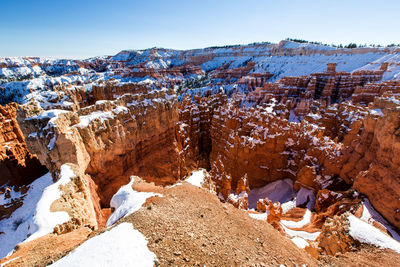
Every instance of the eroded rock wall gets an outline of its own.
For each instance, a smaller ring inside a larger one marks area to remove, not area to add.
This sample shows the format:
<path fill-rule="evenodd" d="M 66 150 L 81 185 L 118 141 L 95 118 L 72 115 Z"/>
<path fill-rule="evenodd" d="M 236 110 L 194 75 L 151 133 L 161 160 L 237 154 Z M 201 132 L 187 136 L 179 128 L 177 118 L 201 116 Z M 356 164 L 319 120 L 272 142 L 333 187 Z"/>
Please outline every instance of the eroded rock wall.
<path fill-rule="evenodd" d="M 177 99 L 168 89 L 154 90 L 150 87 L 126 85 L 105 85 L 94 87 L 91 92 L 94 104 L 79 107 L 79 103 L 74 103 L 76 111 L 65 110 L 41 110 L 39 115 L 32 116 L 32 105 L 28 104 L 21 108 L 19 117 L 21 128 L 27 138 L 27 143 L 30 150 L 36 152 L 41 162 L 45 164 L 53 174 L 57 173 L 61 165 L 68 163 L 76 164 L 81 172 L 89 175 L 98 188 L 97 191 L 103 207 L 108 207 L 112 195 L 124 184 L 129 183 L 129 178 L 133 173 L 157 184 L 171 184 L 181 177 L 178 160 L 179 156 L 175 136 L 175 128 L 178 121 Z"/>
<path fill-rule="evenodd" d="M 314 195 L 321 195 L 324 190 L 335 192 L 344 192 L 352 187 L 369 198 L 372 204 L 389 222 L 398 228 L 399 200 L 400 195 L 398 162 L 399 133 L 399 101 L 394 98 L 377 98 L 369 108 L 347 102 L 326 106 L 317 101 L 310 107 L 309 112 L 300 123 L 288 120 L 290 115 L 287 107 L 271 102 L 247 108 L 248 97 L 237 95 L 225 103 L 221 103 L 212 112 L 210 131 L 211 146 L 209 158 L 212 176 L 217 183 L 217 193 L 221 193 L 222 198 L 228 201 L 230 192 L 234 192 L 243 177 L 247 177 L 250 188 L 258 188 L 274 181 L 288 178 L 294 180 L 294 188 L 297 192 L 302 188 L 312 191 Z M 185 122 L 198 121 L 200 106 L 188 100 L 181 103 L 181 107 L 185 112 Z M 338 209 L 340 201 L 329 209 L 332 216 L 345 211 L 346 209 Z M 341 205 L 350 208 L 360 202 L 351 200 L 351 205 Z M 208 102 L 210 97 L 205 97 L 202 101 L 198 99 L 196 103 Z M 195 139 L 199 136 L 198 124 L 196 124 Z M 324 219 L 319 220 L 319 225 L 323 225 Z"/>
<path fill-rule="evenodd" d="M 393 98 L 377 98 L 372 105 L 372 112 L 364 119 L 359 138 L 353 141 L 343 155 L 345 162 L 341 174 L 343 178 L 354 183 L 354 188 L 368 197 L 374 207 L 391 223 L 398 228 L 400 228 L 400 136 L 400 101 Z"/>
<path fill-rule="evenodd" d="M 46 166 L 41 165 L 37 157 L 29 152 L 25 143 L 25 139 L 20 129 L 16 119 L 18 104 L 12 103 L 5 106 L 0 106 L 0 186 L 6 185 L 11 186 L 21 186 L 29 184 L 34 180 L 47 172 Z"/>

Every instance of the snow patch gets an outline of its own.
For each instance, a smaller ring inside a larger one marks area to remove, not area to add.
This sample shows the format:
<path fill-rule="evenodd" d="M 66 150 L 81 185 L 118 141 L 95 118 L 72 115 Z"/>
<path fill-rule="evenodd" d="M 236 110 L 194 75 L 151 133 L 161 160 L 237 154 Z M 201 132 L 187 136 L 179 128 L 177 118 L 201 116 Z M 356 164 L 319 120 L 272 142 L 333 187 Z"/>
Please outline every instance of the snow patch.
<path fill-rule="evenodd" d="M 399 253 L 400 253 L 400 243 L 395 240 L 389 236 L 380 231 L 380 230 L 356 217 L 354 215 L 350 214 L 348 218 L 350 225 L 350 229 L 349 234 L 355 239 L 361 242 L 377 246 L 381 248 L 387 248 L 392 249 Z"/>
<path fill-rule="evenodd" d="M 187 182 L 193 185 L 201 188 L 203 183 L 204 183 L 204 177 L 205 177 L 203 169 L 199 169 L 201 170 L 193 171 L 191 176 L 185 180 Z"/>
<path fill-rule="evenodd" d="M 252 218 L 264 221 L 266 221 L 268 216 L 268 212 L 264 212 L 266 213 L 248 213 L 251 218 L 252 216 Z"/>
<path fill-rule="evenodd" d="M 148 249 L 147 244 L 148 243 L 144 235 L 134 228 L 131 223 L 122 223 L 108 231 L 103 233 L 88 240 L 81 245 L 66 256 L 50 266 L 100 266 L 153 266 L 156 256 L 153 252 Z"/>
<path fill-rule="evenodd" d="M 110 111 L 106 112 L 98 111 L 96 111 L 92 113 L 92 114 L 79 117 L 80 121 L 79 123 L 74 126 L 76 127 L 83 128 L 88 127 L 91 122 L 95 120 L 100 120 L 102 123 L 107 120 L 110 119 L 114 118 L 114 117 Z"/>
<path fill-rule="evenodd" d="M 290 240 L 294 243 L 300 248 L 304 249 L 305 247 L 309 246 L 309 243 L 304 239 L 300 237 L 294 237 Z"/>
<path fill-rule="evenodd" d="M 363 207 L 363 211 L 362 215 L 360 219 L 371 224 L 374 221 L 376 221 L 383 225 L 386 229 L 392 236 L 393 238 L 399 242 L 400 242 L 400 236 L 397 232 L 382 216 L 382 215 L 377 212 L 370 203 L 368 199 L 366 198 L 362 201 Z"/>
<path fill-rule="evenodd" d="M 107 222 L 107 226 L 111 226 L 121 218 L 125 217 L 140 209 L 145 202 L 149 197 L 156 196 L 161 196 L 163 195 L 149 192 L 138 192 L 132 189 L 132 185 L 135 179 L 132 176 L 130 183 L 124 186 L 122 186 L 112 198 L 110 202 L 110 206 L 115 209 L 109 218 Z"/>

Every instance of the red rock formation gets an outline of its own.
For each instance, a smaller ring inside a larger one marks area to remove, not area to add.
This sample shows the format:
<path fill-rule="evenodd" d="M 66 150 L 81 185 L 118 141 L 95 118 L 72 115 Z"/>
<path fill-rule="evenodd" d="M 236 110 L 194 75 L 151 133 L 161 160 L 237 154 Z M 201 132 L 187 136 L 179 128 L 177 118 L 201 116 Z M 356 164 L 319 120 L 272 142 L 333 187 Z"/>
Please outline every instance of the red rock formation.
<path fill-rule="evenodd" d="M 336 68 L 337 64 L 335 63 L 328 63 L 327 68 L 327 72 L 334 74 L 336 72 Z"/>
<path fill-rule="evenodd" d="M 303 116 L 309 113 L 313 104 L 311 99 L 318 100 L 319 105 L 325 106 L 331 103 L 341 102 L 351 97 L 352 101 L 356 103 L 368 103 L 373 101 L 374 97 L 382 94 L 380 89 L 383 85 L 367 84 L 381 80 L 386 66 L 382 66 L 381 70 L 373 71 L 367 71 L 365 70 L 353 72 L 352 74 L 344 72 L 336 72 L 336 63 L 329 63 L 327 72 L 321 73 L 314 73 L 309 76 L 289 77 L 284 77 L 280 80 L 274 83 L 265 83 L 260 87 L 256 87 L 253 92 L 250 92 L 247 97 L 248 100 L 257 104 L 267 103 L 274 98 L 280 103 L 286 103 L 290 100 L 291 108 L 297 116 Z M 385 91 L 393 91 L 397 92 L 400 90 L 392 82 Z"/>
<path fill-rule="evenodd" d="M 353 141 L 344 154 L 343 159 L 345 163 L 341 172 L 341 176 L 348 181 L 354 181 L 354 188 L 368 197 L 375 209 L 379 211 L 388 221 L 398 228 L 400 228 L 400 162 L 400 158 L 395 155 L 400 155 L 400 143 L 399 134 L 400 120 L 399 111 L 400 101 L 392 98 L 377 98 L 371 108 L 372 110 L 363 122 L 359 138 Z"/>
<path fill-rule="evenodd" d="M 25 140 L 16 120 L 17 104 L 12 103 L 3 107 L 0 105 L 0 187 L 4 185 L 12 186 L 16 185 L 21 186 L 29 184 L 34 180 L 47 172 L 46 168 L 42 166 L 35 155 L 30 154 L 25 143 Z"/>
<path fill-rule="evenodd" d="M 315 209 L 317 213 L 313 220 L 313 227 L 321 228 L 327 218 L 349 211 L 355 213 L 361 200 L 347 192 L 354 182 L 354 188 L 368 196 L 376 209 L 382 213 L 392 224 L 398 227 L 399 188 L 397 188 L 399 172 L 397 158 L 397 144 L 398 112 L 396 108 L 399 102 L 395 99 L 376 98 L 375 103 L 368 108 L 345 102 L 328 106 L 318 101 L 309 100 L 310 105 L 307 112 L 314 112 L 307 115 L 301 123 L 291 123 L 287 121 L 288 111 L 279 104 L 269 103 L 248 108 L 243 103 L 256 94 L 257 90 L 246 97 L 237 95 L 214 110 L 210 129 L 211 147 L 210 160 L 212 167 L 211 175 L 217 184 L 217 192 L 221 193 L 222 198 L 239 207 L 238 192 L 234 193 L 241 178 L 247 173 L 250 188 L 256 188 L 279 179 L 290 178 L 295 181 L 295 190 L 305 187 L 318 192 Z M 200 109 L 192 104 L 184 105 L 186 114 L 190 114 L 190 110 Z M 303 80 L 290 79 L 304 86 Z M 378 183 L 381 190 L 375 190 Z M 197 104 L 203 100 L 196 99 Z M 324 199 L 323 194 L 329 197 Z"/>
<path fill-rule="evenodd" d="M 328 219 L 326 223 L 323 225 L 321 233 L 317 240 L 319 246 L 326 254 L 331 255 L 335 255 L 338 253 L 344 253 L 350 251 L 355 247 L 357 243 L 349 234 L 349 229 L 350 225 L 345 215 L 340 216 L 336 216 Z"/>
<path fill-rule="evenodd" d="M 64 111 L 58 112 L 46 111 L 41 115 L 31 117 L 30 105 L 24 106 L 19 117 L 22 131 L 28 136 L 35 131 L 40 138 L 27 138 L 27 143 L 31 151 L 36 152 L 39 158 L 49 169 L 53 173 L 57 173 L 61 165 L 65 163 L 72 163 L 78 165 L 81 172 L 88 174 L 98 187 L 97 192 L 100 197 L 102 206 L 107 207 L 112 196 L 121 186 L 129 182 L 129 178 L 133 173 L 157 184 L 171 184 L 181 177 L 178 159 L 179 153 L 175 138 L 175 129 L 178 118 L 177 102 L 171 91 L 166 90 L 154 90 L 140 86 L 124 85 L 112 85 L 106 84 L 93 88 L 92 94 L 95 104 L 80 108 L 75 112 Z M 126 92 L 131 92 L 120 97 L 115 96 Z"/>
<path fill-rule="evenodd" d="M 145 66 L 145 63 L 139 65 L 131 66 L 128 68 L 118 68 L 117 73 L 124 77 L 130 77 L 134 78 L 136 77 L 140 78 L 149 77 L 156 79 L 167 79 L 169 74 L 175 77 L 185 78 L 183 77 L 194 74 L 200 75 L 204 75 L 204 71 L 197 65 L 190 64 L 186 64 L 182 66 L 178 66 L 164 69 L 150 68 Z"/>
<path fill-rule="evenodd" d="M 225 170 L 222 160 L 219 157 L 217 160 L 212 162 L 212 167 L 210 173 L 210 174 L 216 185 L 216 191 L 220 199 L 225 200 L 227 200 L 229 196 L 231 193 L 231 185 L 232 181 L 231 176 L 226 173 Z"/>
<path fill-rule="evenodd" d="M 227 99 L 225 95 L 218 94 L 203 98 L 199 96 L 194 96 L 194 102 L 187 96 L 179 103 L 179 123 L 177 137 L 178 142 L 180 145 L 181 162 L 185 161 L 186 168 L 190 170 L 199 166 L 207 169 L 211 168 L 209 157 L 211 150 L 211 140 L 210 133 L 211 121 L 215 109 L 225 103 Z"/>
<path fill-rule="evenodd" d="M 228 197 L 227 202 L 231 203 L 231 204 L 240 209 L 248 210 L 248 194 L 250 193 L 250 189 L 248 184 L 247 175 L 246 175 L 240 179 L 236 187 L 236 194 L 231 193 Z"/>
<path fill-rule="evenodd" d="M 351 97 L 351 101 L 354 103 L 368 104 L 372 102 L 373 102 L 376 97 L 389 95 L 396 94 L 400 94 L 400 81 L 385 81 L 387 82 L 375 83 L 369 83 L 364 86 L 357 86 L 355 90 L 354 89 L 354 93 Z"/>
<path fill-rule="evenodd" d="M 262 87 L 267 80 L 271 78 L 274 75 L 266 71 L 266 73 L 251 73 L 250 75 L 241 77 L 237 82 L 237 84 L 242 85 L 247 85 L 247 90 L 250 92 L 254 90 L 258 87 Z"/>
<path fill-rule="evenodd" d="M 212 143 L 212 150 L 210 156 L 211 162 L 220 157 L 227 173 L 232 176 L 232 186 L 236 185 L 239 179 L 248 173 L 250 187 L 255 188 L 280 179 L 290 178 L 294 179 L 297 177 L 298 183 L 317 189 L 340 172 L 340 168 L 336 168 L 335 156 L 341 146 L 332 142 L 326 142 L 323 136 L 324 128 L 315 128 L 305 121 L 300 124 L 294 124 L 284 119 L 278 117 L 273 113 L 267 112 L 269 106 L 259 106 L 252 108 L 239 108 L 240 103 L 236 105 L 233 100 L 215 110 L 210 131 Z M 302 168 L 308 165 L 310 169 L 318 167 L 318 172 L 309 178 L 301 178 L 303 174 Z"/>

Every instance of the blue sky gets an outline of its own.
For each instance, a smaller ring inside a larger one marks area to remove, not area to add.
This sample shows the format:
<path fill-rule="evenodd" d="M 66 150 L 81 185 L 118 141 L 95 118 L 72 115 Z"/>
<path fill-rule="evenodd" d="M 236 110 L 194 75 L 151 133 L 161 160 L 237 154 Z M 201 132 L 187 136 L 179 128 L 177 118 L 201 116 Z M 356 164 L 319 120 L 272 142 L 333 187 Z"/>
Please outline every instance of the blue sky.
<path fill-rule="evenodd" d="M 13 56 L 88 57 L 99 55 L 112 55 L 124 49 L 142 49 L 156 46 L 177 49 L 199 48 L 216 45 L 239 44 L 266 41 L 277 42 L 288 37 L 328 43 L 378 43 L 383 44 L 400 43 L 400 0 L 371 0 L 336 0 L 332 1 L 322 0 L 237 0 L 154 0 L 134 1 L 122 0 L 29 0 L 0 0 L 0 57 Z"/>

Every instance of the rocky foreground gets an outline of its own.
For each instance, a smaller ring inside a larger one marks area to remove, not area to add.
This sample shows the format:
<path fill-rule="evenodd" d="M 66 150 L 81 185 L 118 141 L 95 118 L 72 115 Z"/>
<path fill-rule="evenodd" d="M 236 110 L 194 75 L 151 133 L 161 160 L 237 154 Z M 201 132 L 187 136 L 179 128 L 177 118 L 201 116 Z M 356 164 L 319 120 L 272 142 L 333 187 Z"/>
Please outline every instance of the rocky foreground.
<path fill-rule="evenodd" d="M 398 48 L 337 49 L 317 45 L 283 42 L 279 43 L 182 51 L 155 49 L 140 51 L 124 51 L 115 56 L 79 61 L 48 61 L 40 59 L 4 59 L 1 68 L 3 83 L 0 88 L 2 98 L 0 140 L 0 211 L 1 263 L 12 266 L 46 265 L 52 263 L 70 266 L 78 257 L 89 265 L 102 260 L 91 248 L 100 242 L 110 257 L 123 263 L 124 258 L 112 251 L 144 251 L 126 260 L 141 265 L 243 265 L 254 266 L 333 265 L 389 265 L 398 262 L 400 250 L 400 94 Z M 138 242 L 125 242 L 118 235 L 136 237 Z M 129 247 L 140 243 L 142 247 Z"/>

